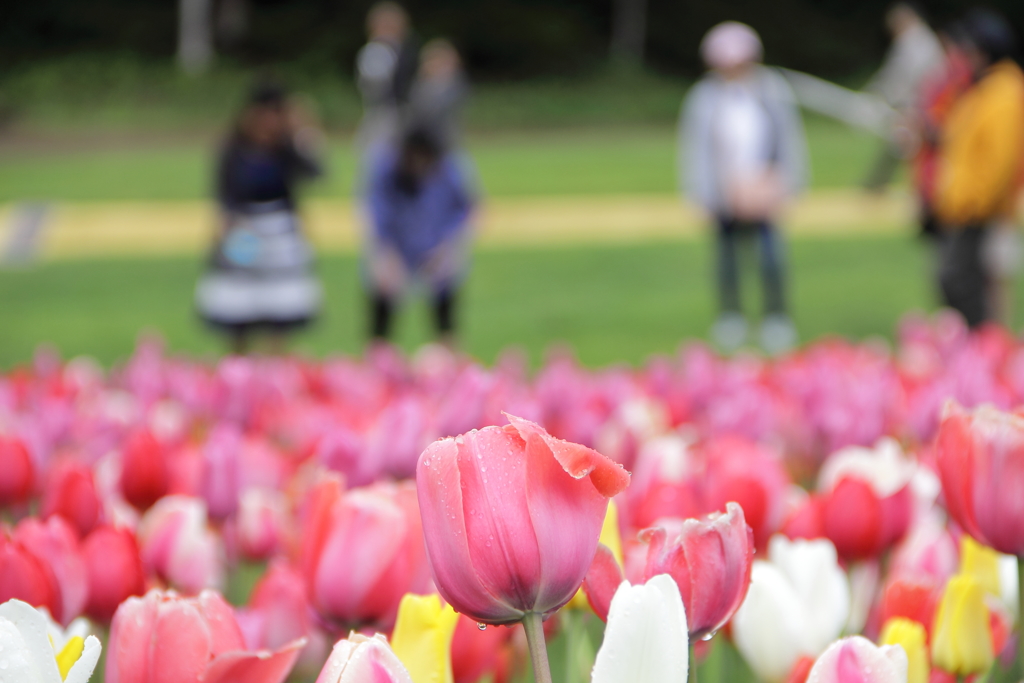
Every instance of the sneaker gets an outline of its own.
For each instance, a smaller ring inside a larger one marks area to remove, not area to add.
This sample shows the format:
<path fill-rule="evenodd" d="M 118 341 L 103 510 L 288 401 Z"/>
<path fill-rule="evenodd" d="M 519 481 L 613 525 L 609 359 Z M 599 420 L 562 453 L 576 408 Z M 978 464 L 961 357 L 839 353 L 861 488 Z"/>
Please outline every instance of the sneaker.
<path fill-rule="evenodd" d="M 748 330 L 747 322 L 743 315 L 737 312 L 727 312 L 720 315 L 711 329 L 711 336 L 714 343 L 722 352 L 729 353 L 738 350 L 746 341 Z"/>
<path fill-rule="evenodd" d="M 794 348 L 798 340 L 797 331 L 789 317 L 784 314 L 777 313 L 766 316 L 762 322 L 760 330 L 760 340 L 763 351 L 772 356 L 781 354 Z"/>

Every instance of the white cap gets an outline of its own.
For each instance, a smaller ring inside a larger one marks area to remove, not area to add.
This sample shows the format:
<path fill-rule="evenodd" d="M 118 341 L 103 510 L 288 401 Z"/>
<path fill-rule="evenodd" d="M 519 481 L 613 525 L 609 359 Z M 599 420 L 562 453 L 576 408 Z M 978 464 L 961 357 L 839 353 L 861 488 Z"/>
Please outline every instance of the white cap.
<path fill-rule="evenodd" d="M 701 42 L 700 49 L 701 57 L 710 68 L 729 68 L 748 63 L 759 62 L 762 56 L 762 43 L 756 31 L 746 24 L 733 21 L 728 21 L 719 24 L 709 30 Z"/>

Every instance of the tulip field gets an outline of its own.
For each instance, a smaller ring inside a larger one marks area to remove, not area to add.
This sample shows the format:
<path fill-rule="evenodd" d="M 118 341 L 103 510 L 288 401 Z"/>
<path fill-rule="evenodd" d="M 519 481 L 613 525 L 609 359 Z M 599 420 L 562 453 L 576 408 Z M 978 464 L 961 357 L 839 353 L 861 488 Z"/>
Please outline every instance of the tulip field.
<path fill-rule="evenodd" d="M 773 360 L 751 355 L 722 358 L 698 342 L 634 367 L 585 368 L 566 351 L 554 352 L 533 372 L 518 353 L 502 354 L 488 367 L 432 344 L 407 357 L 391 347 L 375 347 L 363 358 L 233 357 L 197 362 L 145 337 L 127 360 L 107 370 L 86 357 L 65 361 L 47 349 L 0 377 L 0 682 L 320 683 L 539 682 L 710 681 L 921 683 L 968 679 L 1019 680 L 1019 555 L 1024 552 L 1024 419 L 1012 409 L 1024 401 L 1024 345 L 999 327 L 970 333 L 956 316 L 904 317 L 892 346 L 825 339 Z"/>

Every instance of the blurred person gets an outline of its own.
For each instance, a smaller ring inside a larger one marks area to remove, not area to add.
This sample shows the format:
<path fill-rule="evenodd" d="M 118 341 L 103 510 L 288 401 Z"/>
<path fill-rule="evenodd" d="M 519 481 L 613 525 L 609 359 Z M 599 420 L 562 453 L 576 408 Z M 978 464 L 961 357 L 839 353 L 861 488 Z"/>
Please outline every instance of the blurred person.
<path fill-rule="evenodd" d="M 436 332 L 443 343 L 454 345 L 456 329 L 455 309 L 458 292 L 466 267 L 470 219 L 475 200 L 466 171 L 457 156 L 446 150 L 429 129 L 413 128 L 403 136 L 401 143 L 385 149 L 375 158 L 368 180 L 367 205 L 371 226 L 365 247 L 364 266 L 370 304 L 370 337 L 377 342 L 390 338 L 394 311 L 409 289 L 417 285 L 427 290 L 432 303 Z"/>
<path fill-rule="evenodd" d="M 755 238 L 759 244 L 764 309 L 759 342 L 768 353 L 779 353 L 795 345 L 798 336 L 787 312 L 784 282 L 783 246 L 776 223 L 784 206 L 805 184 L 807 160 L 803 125 L 787 82 L 774 70 L 761 65 L 762 45 L 756 32 L 744 23 L 726 22 L 711 28 L 700 45 L 701 54 L 710 71 L 687 95 L 680 122 L 680 168 L 690 196 L 717 220 L 717 273 L 720 314 L 712 329 L 713 340 L 724 350 L 732 351 L 746 343 L 748 325 L 741 310 L 739 252 L 742 242 Z"/>
<path fill-rule="evenodd" d="M 409 16 L 403 7 L 395 2 L 385 1 L 373 5 L 367 15 L 368 42 L 359 51 L 356 62 L 357 82 L 364 103 L 364 113 L 357 135 L 357 145 L 364 153 L 377 145 L 392 142 L 399 133 L 402 111 L 408 101 L 418 68 L 419 43 L 410 27 Z"/>
<path fill-rule="evenodd" d="M 959 311 L 972 328 L 994 318 L 996 311 L 993 305 L 1002 295 L 993 293 L 993 285 L 1013 267 L 1014 256 L 1006 246 L 1000 246 L 1001 225 L 1013 221 L 1024 164 L 1024 74 L 1014 59 L 1017 43 L 1013 30 L 1002 16 L 987 10 L 972 10 L 964 21 L 966 36 L 962 50 L 974 76 L 974 85 L 952 106 L 942 130 L 935 191 L 935 212 L 943 234 L 940 250 L 939 282 L 945 304 Z"/>
<path fill-rule="evenodd" d="M 319 311 L 322 287 L 312 273 L 312 251 L 303 233 L 297 211 L 296 187 L 300 181 L 321 175 L 320 150 L 323 136 L 307 111 L 276 83 L 257 84 L 238 117 L 231 134 L 220 155 L 216 175 L 216 197 L 220 210 L 220 227 L 207 268 L 196 288 L 196 304 L 203 319 L 229 336 L 233 353 L 246 353 L 255 332 L 269 332 L 274 350 L 281 350 L 284 335 L 309 323 Z"/>
<path fill-rule="evenodd" d="M 886 13 L 885 24 L 893 39 L 890 48 L 881 67 L 871 79 L 865 89 L 881 95 L 896 112 L 906 113 L 912 111 L 917 104 L 923 82 L 945 63 L 945 58 L 941 43 L 929 26 L 916 6 L 909 2 L 901 1 L 892 5 Z M 864 184 L 869 191 L 881 191 L 889 184 L 903 156 L 902 151 L 896 141 L 902 132 L 898 129 L 893 131 L 893 139 L 884 145 Z M 898 120 L 897 126 L 901 126 L 903 122 Z"/>
<path fill-rule="evenodd" d="M 458 147 L 461 141 L 461 116 L 469 91 L 468 82 L 464 73 L 460 56 L 453 44 L 445 39 L 435 39 L 428 42 L 421 51 L 418 75 L 411 89 L 406 118 L 410 127 L 418 127 L 428 131 L 446 150 Z"/>

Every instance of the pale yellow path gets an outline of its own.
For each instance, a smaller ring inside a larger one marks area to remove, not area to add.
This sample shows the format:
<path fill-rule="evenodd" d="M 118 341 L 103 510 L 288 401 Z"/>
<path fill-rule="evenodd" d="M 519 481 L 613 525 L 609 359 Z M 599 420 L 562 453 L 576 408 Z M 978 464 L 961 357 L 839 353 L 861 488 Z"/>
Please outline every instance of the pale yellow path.
<path fill-rule="evenodd" d="M 479 245 L 494 247 L 627 242 L 693 238 L 707 229 L 701 214 L 672 195 L 601 196 L 504 198 L 487 199 L 477 219 Z M 197 254 L 208 248 L 215 222 L 214 206 L 204 201 L 170 202 L 98 202 L 57 204 L 42 240 L 41 255 L 48 260 L 107 255 Z M 872 198 L 855 189 L 814 191 L 791 208 L 784 223 L 789 235 L 837 235 L 889 233 L 905 230 L 913 219 L 913 201 L 908 195 L 899 192 Z M 308 231 L 319 249 L 329 252 L 353 251 L 358 245 L 361 221 L 355 204 L 345 200 L 309 199 L 303 210 Z M 0 247 L 6 243 L 11 206 L 0 206 Z"/>

